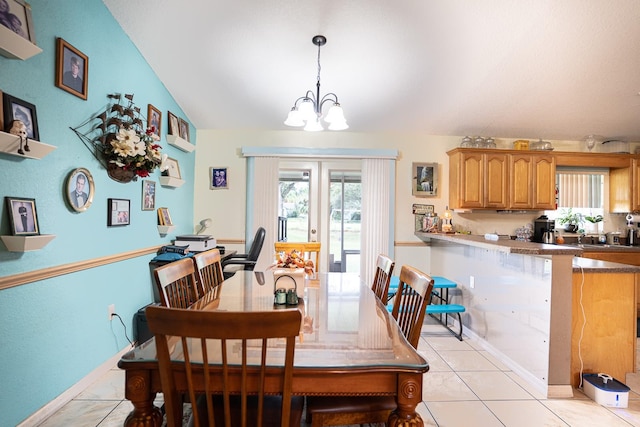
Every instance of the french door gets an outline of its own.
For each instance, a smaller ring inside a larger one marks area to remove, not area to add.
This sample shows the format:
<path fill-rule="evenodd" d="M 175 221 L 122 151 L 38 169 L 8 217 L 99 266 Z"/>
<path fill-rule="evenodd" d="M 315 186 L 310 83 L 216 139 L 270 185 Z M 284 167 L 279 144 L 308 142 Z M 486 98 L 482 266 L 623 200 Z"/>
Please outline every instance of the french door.
<path fill-rule="evenodd" d="M 323 161 L 312 161 L 306 160 L 281 160 L 279 167 L 278 236 L 278 240 L 291 242 L 300 241 L 321 241 L 321 260 L 320 271 L 341 271 L 360 272 L 361 181 L 361 161 L 349 159 L 334 159 Z"/>

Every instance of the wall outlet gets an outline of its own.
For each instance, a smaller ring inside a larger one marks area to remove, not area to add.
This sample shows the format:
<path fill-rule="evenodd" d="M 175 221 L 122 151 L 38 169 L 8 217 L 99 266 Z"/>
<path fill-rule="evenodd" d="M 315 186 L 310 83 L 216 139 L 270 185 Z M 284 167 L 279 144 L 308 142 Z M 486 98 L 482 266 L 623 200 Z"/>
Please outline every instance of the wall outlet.
<path fill-rule="evenodd" d="M 109 321 L 112 320 L 112 317 L 115 313 L 115 304 L 112 304 L 108 305 L 108 319 Z"/>
<path fill-rule="evenodd" d="M 474 276 L 470 276 L 469 283 L 469 285 L 471 289 L 475 288 L 475 278 Z"/>

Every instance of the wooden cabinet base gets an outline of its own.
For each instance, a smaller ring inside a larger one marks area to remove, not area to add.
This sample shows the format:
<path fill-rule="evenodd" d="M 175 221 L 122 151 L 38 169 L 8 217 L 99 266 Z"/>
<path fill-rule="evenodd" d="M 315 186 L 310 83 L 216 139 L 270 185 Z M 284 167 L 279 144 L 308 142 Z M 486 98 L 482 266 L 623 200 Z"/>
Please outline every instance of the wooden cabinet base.
<path fill-rule="evenodd" d="M 584 373 L 606 373 L 623 382 L 626 380 L 626 374 L 635 372 L 636 346 L 636 286 L 640 275 L 631 273 L 573 273 L 572 317 L 571 383 L 575 387 L 580 386 L 580 376 L 581 360 Z"/>

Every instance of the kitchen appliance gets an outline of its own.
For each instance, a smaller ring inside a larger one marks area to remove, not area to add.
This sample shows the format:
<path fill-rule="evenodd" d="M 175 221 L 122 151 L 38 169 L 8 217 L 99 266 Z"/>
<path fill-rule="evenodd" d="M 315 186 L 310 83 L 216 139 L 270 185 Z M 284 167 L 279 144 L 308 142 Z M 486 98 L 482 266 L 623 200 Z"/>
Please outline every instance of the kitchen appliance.
<path fill-rule="evenodd" d="M 542 239 L 544 244 L 555 244 L 555 237 L 553 232 L 551 231 L 545 231 Z"/>
<path fill-rule="evenodd" d="M 544 243 L 544 237 L 546 232 L 550 232 L 552 236 L 555 228 L 555 220 L 549 218 L 545 215 L 543 215 L 538 218 L 534 220 L 534 231 L 533 242 Z"/>
<path fill-rule="evenodd" d="M 633 246 L 638 245 L 638 239 L 637 230 L 635 226 L 631 226 L 628 228 L 628 232 L 626 240 L 626 244 L 629 246 Z"/>
<path fill-rule="evenodd" d="M 620 243 L 620 239 L 621 233 L 620 231 L 616 231 L 614 232 L 610 232 L 606 233 L 607 239 L 607 244 L 612 245 L 619 245 Z"/>

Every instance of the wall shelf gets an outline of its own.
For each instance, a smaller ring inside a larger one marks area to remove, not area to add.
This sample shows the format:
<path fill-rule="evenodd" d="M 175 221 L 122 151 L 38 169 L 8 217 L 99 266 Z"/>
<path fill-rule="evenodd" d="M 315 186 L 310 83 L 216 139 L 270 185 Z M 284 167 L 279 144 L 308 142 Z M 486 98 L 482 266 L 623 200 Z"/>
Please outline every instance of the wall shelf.
<path fill-rule="evenodd" d="M 20 138 L 15 135 L 0 131 L 0 152 L 23 158 L 40 159 L 44 157 L 56 148 L 55 146 L 44 143 L 34 140 L 29 140 L 30 151 L 26 152 L 23 156 L 17 152 L 20 145 Z"/>
<path fill-rule="evenodd" d="M 25 60 L 33 56 L 42 52 L 43 50 L 28 40 L 2 25 L 0 25 L 0 54 L 8 58 Z"/>
<path fill-rule="evenodd" d="M 173 231 L 175 227 L 174 225 L 167 226 L 159 225 L 158 226 L 158 231 L 160 235 L 165 235 Z"/>
<path fill-rule="evenodd" d="M 5 236 L 0 236 L 0 238 L 10 252 L 23 252 L 40 250 L 56 237 L 56 235 L 45 235 L 23 236 L 13 236 L 3 235 Z"/>
<path fill-rule="evenodd" d="M 160 176 L 159 181 L 160 179 L 160 183 L 162 186 L 171 187 L 177 187 L 175 188 L 182 186 L 186 181 L 184 180 L 172 177 L 164 176 Z"/>
<path fill-rule="evenodd" d="M 195 145 L 192 144 L 179 136 L 175 135 L 167 134 L 167 142 L 171 145 L 183 151 L 187 152 L 191 152 L 195 149 Z"/>

